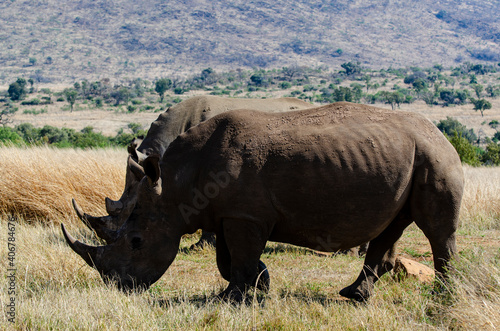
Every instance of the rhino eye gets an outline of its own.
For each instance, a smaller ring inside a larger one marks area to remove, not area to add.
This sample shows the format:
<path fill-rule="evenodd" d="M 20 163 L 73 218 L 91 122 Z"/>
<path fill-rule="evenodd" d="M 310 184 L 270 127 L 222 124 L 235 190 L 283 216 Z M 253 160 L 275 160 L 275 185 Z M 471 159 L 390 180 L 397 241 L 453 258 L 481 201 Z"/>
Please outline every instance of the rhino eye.
<path fill-rule="evenodd" d="M 139 237 L 133 237 L 131 241 L 132 249 L 137 250 L 135 249 L 140 249 L 142 245 L 142 239 Z"/>

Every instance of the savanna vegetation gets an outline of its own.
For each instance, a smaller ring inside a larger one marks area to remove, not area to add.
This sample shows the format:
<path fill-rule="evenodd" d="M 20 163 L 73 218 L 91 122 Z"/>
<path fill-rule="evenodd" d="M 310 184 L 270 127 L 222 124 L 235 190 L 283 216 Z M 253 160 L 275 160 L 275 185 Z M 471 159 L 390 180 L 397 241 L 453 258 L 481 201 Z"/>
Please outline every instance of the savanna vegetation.
<path fill-rule="evenodd" d="M 140 79 L 132 79 L 113 84 L 108 78 L 92 82 L 86 80 L 75 82 L 69 87 L 54 92 L 50 88 L 38 86 L 32 79 L 19 78 L 10 84 L 8 89 L 0 93 L 0 124 L 0 142 L 9 142 L 15 144 L 47 144 L 58 147 L 92 147 L 125 146 L 133 138 L 145 134 L 147 126 L 132 122 L 118 130 L 114 136 L 105 136 L 89 125 L 79 130 L 49 126 L 35 127 L 30 123 L 10 124 L 18 113 L 33 115 L 32 121 L 36 123 L 36 117 L 47 113 L 49 108 L 71 113 L 86 110 L 107 111 L 126 114 L 161 112 L 194 94 L 206 94 L 230 97 L 257 98 L 292 96 L 317 104 L 345 101 L 389 106 L 394 109 L 417 103 L 432 107 L 452 108 L 467 105 L 476 112 L 478 117 L 484 117 L 500 95 L 500 66 L 496 64 L 466 63 L 448 68 L 438 65 L 428 68 L 411 67 L 407 68 L 374 70 L 364 67 L 357 60 L 341 64 L 337 69 L 322 67 L 313 68 L 293 66 L 270 70 L 236 70 L 220 73 L 209 67 L 185 79 L 166 77 L 151 81 Z M 459 152 L 463 162 L 473 165 L 500 165 L 499 128 L 498 119 L 484 120 L 481 127 L 494 132 L 490 135 L 479 134 L 451 117 L 436 122 L 437 126 L 446 134 Z"/>
<path fill-rule="evenodd" d="M 436 293 L 433 285 L 419 282 L 410 278 L 398 280 L 388 273 L 377 283 L 374 295 L 368 303 L 355 303 L 341 298 L 336 292 L 356 278 L 362 265 L 362 259 L 346 255 L 324 256 L 302 248 L 269 242 L 262 257 L 271 272 L 271 289 L 268 295 L 257 292 L 249 294 L 246 305 L 236 306 L 216 301 L 215 296 L 226 284 L 217 271 L 213 247 L 191 252 L 187 249 L 197 238 L 191 235 L 184 237 L 177 259 L 161 279 L 146 292 L 126 294 L 104 284 L 97 272 L 86 265 L 66 244 L 58 225 L 63 221 L 74 235 L 88 243 L 99 244 L 99 240 L 73 215 L 70 199 L 75 197 L 85 210 L 97 214 L 104 214 L 104 195 L 117 199 L 123 187 L 126 153 L 123 149 L 56 149 L 48 146 L 30 147 L 0 147 L 0 171 L 3 175 L 0 180 L 0 257 L 0 269 L 4 274 L 8 267 L 7 241 L 10 236 L 16 238 L 15 265 L 16 313 L 13 325 L 3 313 L 0 328 L 21 330 L 72 329 L 112 330 L 121 329 L 153 330 L 168 329 L 228 329 L 285 330 L 326 329 L 331 330 L 360 329 L 408 330 L 413 329 L 475 329 L 494 330 L 500 323 L 500 222 L 500 169 L 495 167 L 464 167 L 466 186 L 458 235 L 459 258 L 454 263 L 449 282 Z M 432 255 L 428 242 L 417 227 L 413 225 L 408 228 L 400 242 L 398 253 L 432 267 Z M 11 299 L 8 294 L 9 280 L 3 277 L 0 287 L 0 300 L 3 306 Z M 9 221 L 16 225 L 9 229 Z"/>

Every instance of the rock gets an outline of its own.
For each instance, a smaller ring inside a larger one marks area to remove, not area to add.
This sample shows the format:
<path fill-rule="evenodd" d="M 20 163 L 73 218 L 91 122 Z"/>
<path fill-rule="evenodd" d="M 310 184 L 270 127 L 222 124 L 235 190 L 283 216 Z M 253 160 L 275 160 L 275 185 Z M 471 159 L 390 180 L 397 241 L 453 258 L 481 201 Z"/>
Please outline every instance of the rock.
<path fill-rule="evenodd" d="M 402 279 L 409 277 L 413 277 L 422 282 L 431 282 L 434 280 L 435 274 L 434 270 L 418 262 L 402 257 L 397 257 L 393 271 L 397 278 Z"/>

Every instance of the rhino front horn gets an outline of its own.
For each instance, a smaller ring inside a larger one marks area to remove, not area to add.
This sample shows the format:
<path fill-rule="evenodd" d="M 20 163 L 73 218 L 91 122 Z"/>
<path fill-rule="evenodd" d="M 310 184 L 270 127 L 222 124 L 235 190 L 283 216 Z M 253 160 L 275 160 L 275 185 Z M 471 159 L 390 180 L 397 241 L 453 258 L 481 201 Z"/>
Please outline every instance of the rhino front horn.
<path fill-rule="evenodd" d="M 98 255 L 99 247 L 91 246 L 82 243 L 72 237 L 66 230 L 63 223 L 61 223 L 61 228 L 64 236 L 67 242 L 72 249 L 74 251 L 83 258 L 88 265 L 95 268 L 96 267 L 95 263 Z"/>

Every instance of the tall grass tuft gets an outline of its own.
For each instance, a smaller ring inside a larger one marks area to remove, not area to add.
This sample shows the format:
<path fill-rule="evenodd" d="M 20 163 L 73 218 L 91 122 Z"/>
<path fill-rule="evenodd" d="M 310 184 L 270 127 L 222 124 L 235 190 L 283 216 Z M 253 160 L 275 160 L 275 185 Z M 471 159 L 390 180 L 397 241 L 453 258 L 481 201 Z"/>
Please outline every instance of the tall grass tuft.
<path fill-rule="evenodd" d="M 66 149 L 54 149 L 47 146 L 23 148 L 1 146 L 0 151 L 0 213 L 17 215 L 27 219 L 34 219 L 51 222 L 57 222 L 62 219 L 76 219 L 70 200 L 74 197 L 85 211 L 97 213 L 104 213 L 104 198 L 108 196 L 113 199 L 117 199 L 123 191 L 126 160 L 126 151 L 113 149 L 86 150 Z"/>
<path fill-rule="evenodd" d="M 461 212 L 462 225 L 468 228 L 474 228 L 482 230 L 500 230 L 500 167 L 476 167 L 464 166 L 465 180 L 465 187 Z"/>

